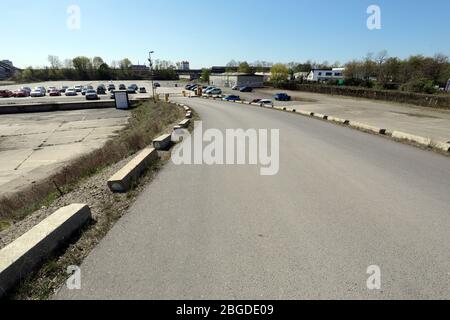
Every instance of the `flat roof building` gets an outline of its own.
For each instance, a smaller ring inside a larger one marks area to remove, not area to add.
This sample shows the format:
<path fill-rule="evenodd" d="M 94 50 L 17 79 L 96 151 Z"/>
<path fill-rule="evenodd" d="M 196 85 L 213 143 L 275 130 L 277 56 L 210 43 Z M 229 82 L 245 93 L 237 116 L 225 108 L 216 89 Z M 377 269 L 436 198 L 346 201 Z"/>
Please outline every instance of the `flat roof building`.
<path fill-rule="evenodd" d="M 260 75 L 247 74 L 241 73 L 223 73 L 221 74 L 214 74 L 210 75 L 210 85 L 218 87 L 230 87 L 230 88 L 235 86 L 244 87 L 260 88 L 264 87 L 264 76 Z"/>

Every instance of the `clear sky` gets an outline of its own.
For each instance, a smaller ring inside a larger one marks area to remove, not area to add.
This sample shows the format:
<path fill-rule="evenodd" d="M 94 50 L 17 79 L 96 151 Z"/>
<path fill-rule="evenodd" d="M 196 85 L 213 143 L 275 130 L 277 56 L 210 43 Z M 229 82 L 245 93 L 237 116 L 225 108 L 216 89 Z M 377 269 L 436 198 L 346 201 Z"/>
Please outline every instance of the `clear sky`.
<path fill-rule="evenodd" d="M 413 54 L 433 55 L 437 53 L 450 54 L 450 0 L 240 0 L 133 0 L 24 0 L 20 2 L 8 0 L 0 0 L 1 9 L 0 28 L 3 38 L 0 47 L 0 59 L 10 59 L 19 67 L 48 65 L 47 55 L 57 55 L 62 60 L 80 55 L 103 57 L 107 63 L 127 57 L 134 63 L 146 61 L 149 50 L 155 50 L 155 58 L 173 61 L 189 60 L 193 68 L 227 64 L 231 59 L 252 61 L 259 60 L 276 62 L 305 61 L 309 59 L 315 61 L 344 62 L 386 49 L 390 56 L 406 57 Z M 367 8 L 374 3 L 381 8 L 381 30 L 368 30 L 366 22 L 368 17 Z M 72 30 L 67 27 L 68 14 L 66 9 L 71 5 L 78 5 L 81 11 L 80 30 Z"/>

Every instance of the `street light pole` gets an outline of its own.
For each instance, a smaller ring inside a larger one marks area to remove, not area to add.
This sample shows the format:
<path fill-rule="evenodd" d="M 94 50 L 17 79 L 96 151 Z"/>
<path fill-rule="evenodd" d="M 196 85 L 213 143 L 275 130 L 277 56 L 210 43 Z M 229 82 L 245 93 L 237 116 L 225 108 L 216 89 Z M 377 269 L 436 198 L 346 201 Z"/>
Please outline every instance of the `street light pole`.
<path fill-rule="evenodd" d="M 152 93 L 154 102 L 156 102 L 155 93 L 154 80 L 153 63 L 151 55 L 152 53 L 153 55 L 154 51 L 150 51 L 149 54 L 149 63 L 151 75 L 151 77 Z"/>

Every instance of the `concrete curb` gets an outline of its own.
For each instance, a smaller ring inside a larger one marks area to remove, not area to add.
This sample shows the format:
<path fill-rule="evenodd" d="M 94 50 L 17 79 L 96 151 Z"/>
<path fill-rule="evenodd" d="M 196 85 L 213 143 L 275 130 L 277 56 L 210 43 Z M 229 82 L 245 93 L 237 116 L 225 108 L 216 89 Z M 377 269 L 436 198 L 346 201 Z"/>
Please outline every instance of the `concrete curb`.
<path fill-rule="evenodd" d="M 143 150 L 133 159 L 114 175 L 109 179 L 107 183 L 109 188 L 112 192 L 125 192 L 129 190 L 131 186 L 133 180 L 136 180 L 141 174 L 150 164 L 152 162 L 158 159 L 158 154 L 156 149 L 148 147 Z"/>
<path fill-rule="evenodd" d="M 90 209 L 86 204 L 74 204 L 60 209 L 44 220 L 22 236 L 0 251 L 0 298 L 3 296 L 17 284 L 25 278 L 47 258 L 52 253 L 73 236 L 73 234 L 89 222 L 92 217 Z"/>
<path fill-rule="evenodd" d="M 157 150 L 163 150 L 165 151 L 170 149 L 172 145 L 172 136 L 169 134 L 165 134 L 153 140 L 153 147 Z"/>
<path fill-rule="evenodd" d="M 190 119 L 187 119 L 183 120 L 183 121 L 179 123 L 179 127 L 180 126 L 183 128 L 187 128 L 190 124 Z"/>
<path fill-rule="evenodd" d="M 351 121 L 349 122 L 350 127 L 354 127 L 353 128 L 365 130 L 380 134 L 384 135 L 387 133 L 387 129 L 380 128 L 362 123 Z"/>

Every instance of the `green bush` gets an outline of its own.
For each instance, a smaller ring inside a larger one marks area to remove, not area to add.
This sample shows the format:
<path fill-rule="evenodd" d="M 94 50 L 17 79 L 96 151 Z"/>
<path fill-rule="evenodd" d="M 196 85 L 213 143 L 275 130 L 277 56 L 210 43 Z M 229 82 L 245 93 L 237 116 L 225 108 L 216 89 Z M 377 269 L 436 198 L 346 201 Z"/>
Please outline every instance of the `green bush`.
<path fill-rule="evenodd" d="M 417 78 L 419 79 L 414 79 L 408 82 L 401 86 L 401 90 L 404 91 L 418 93 L 424 93 L 433 94 L 437 92 L 437 91 L 433 82 L 434 81 L 424 79 L 422 78 Z"/>

